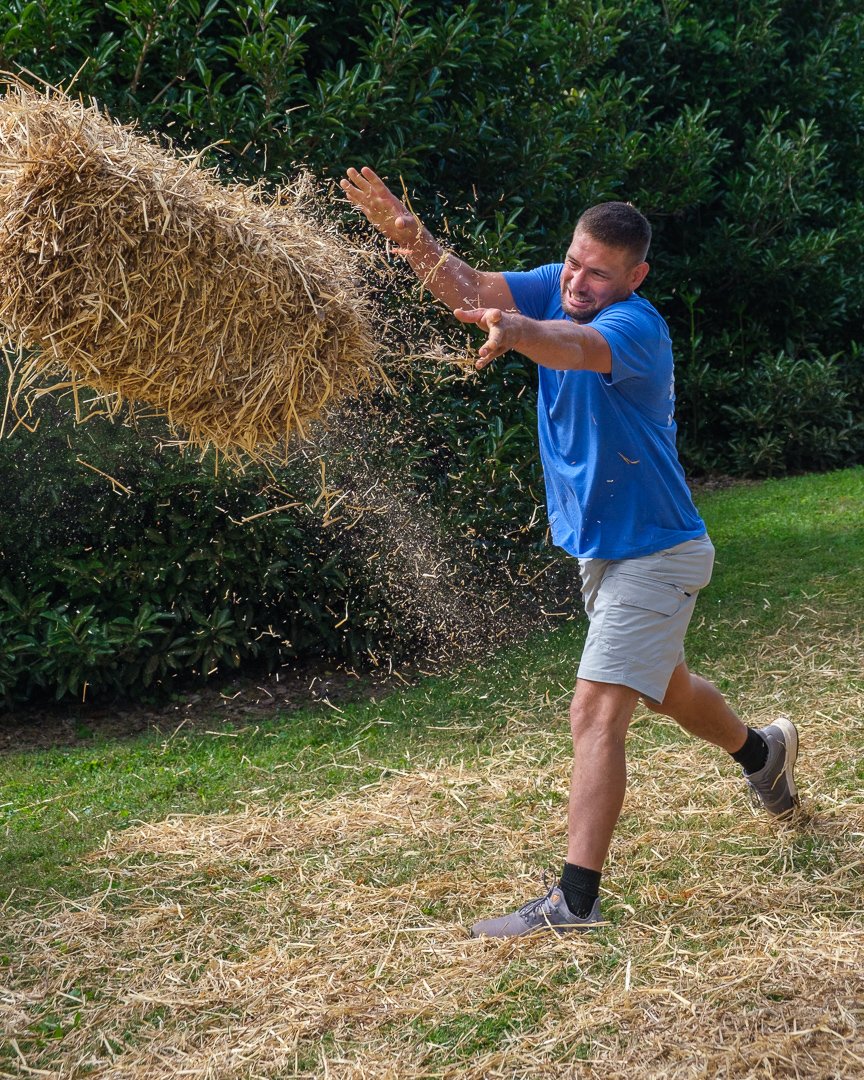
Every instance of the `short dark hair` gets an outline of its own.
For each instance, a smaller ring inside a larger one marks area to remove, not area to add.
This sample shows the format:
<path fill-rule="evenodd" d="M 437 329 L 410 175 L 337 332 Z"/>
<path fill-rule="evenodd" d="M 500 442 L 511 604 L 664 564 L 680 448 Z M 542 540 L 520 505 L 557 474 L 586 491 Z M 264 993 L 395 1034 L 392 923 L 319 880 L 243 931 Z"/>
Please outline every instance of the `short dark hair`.
<path fill-rule="evenodd" d="M 584 212 L 577 221 L 577 230 L 581 229 L 595 240 L 612 247 L 629 251 L 637 258 L 637 262 L 644 261 L 650 245 L 652 232 L 649 222 L 632 204 L 620 201 L 610 201 L 595 205 Z"/>

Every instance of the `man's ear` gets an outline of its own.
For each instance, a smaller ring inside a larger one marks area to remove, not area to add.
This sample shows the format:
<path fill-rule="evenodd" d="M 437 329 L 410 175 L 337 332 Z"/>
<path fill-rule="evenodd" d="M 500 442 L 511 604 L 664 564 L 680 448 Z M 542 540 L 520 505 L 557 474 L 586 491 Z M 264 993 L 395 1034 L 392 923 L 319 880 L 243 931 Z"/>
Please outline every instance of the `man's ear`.
<path fill-rule="evenodd" d="M 649 264 L 644 261 L 635 266 L 632 271 L 631 286 L 633 291 L 637 290 L 647 276 L 650 268 Z"/>

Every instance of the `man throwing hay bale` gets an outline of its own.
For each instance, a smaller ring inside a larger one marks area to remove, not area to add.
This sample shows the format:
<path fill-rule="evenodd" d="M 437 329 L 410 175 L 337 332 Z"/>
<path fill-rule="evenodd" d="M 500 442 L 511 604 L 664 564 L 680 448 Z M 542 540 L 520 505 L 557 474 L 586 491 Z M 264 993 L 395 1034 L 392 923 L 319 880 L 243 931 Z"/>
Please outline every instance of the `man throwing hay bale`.
<path fill-rule="evenodd" d="M 652 232 L 646 219 L 627 202 L 606 202 L 588 209 L 578 221 L 564 262 L 517 273 L 479 272 L 446 251 L 371 169 L 349 170 L 341 185 L 347 197 L 398 249 L 424 284 L 464 323 L 477 325 L 488 335 L 475 366 L 480 370 L 512 348 L 534 362 L 539 372 L 538 429 L 553 541 L 578 560 L 589 627 L 570 711 L 574 756 L 568 815 L 568 848 L 561 879 L 544 895 L 513 912 L 476 923 L 471 935 L 505 938 L 547 929 L 557 933 L 585 929 L 602 922 L 599 899 L 601 872 L 624 799 L 626 781 L 625 738 L 637 701 L 678 722 L 686 731 L 727 751 L 741 767 L 755 799 L 775 819 L 790 817 L 799 802 L 793 774 L 798 742 L 796 727 L 785 717 L 758 731 L 745 726 L 712 684 L 689 671 L 682 644 L 699 593 L 711 578 L 714 550 L 689 493 L 677 455 L 672 351 L 667 326 L 653 306 L 636 292 L 650 270 L 646 258 Z"/>
<path fill-rule="evenodd" d="M 360 257 L 334 229 L 308 212 L 300 192 L 283 191 L 268 199 L 258 188 L 220 185 L 211 172 L 154 145 L 135 131 L 56 91 L 41 92 L 13 83 L 0 100 L 0 317 L 10 343 L 29 358 L 20 367 L 16 396 L 19 402 L 42 391 L 47 375 L 73 391 L 80 414 L 78 390 L 90 388 L 103 412 L 117 413 L 126 401 L 165 416 L 182 441 L 203 448 L 212 446 L 231 457 L 280 453 L 286 441 L 339 400 L 382 377 L 369 306 L 358 288 Z"/>

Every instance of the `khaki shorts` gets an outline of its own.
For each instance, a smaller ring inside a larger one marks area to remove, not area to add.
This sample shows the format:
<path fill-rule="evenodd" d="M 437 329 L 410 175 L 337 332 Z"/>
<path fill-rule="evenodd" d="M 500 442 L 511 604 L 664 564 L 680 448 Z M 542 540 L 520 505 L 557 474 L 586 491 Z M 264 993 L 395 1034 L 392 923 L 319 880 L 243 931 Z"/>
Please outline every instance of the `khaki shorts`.
<path fill-rule="evenodd" d="M 710 580 L 714 558 L 714 548 L 709 538 L 705 536 L 644 557 L 617 561 L 598 559 L 579 560 L 584 604 L 589 620 L 589 629 L 578 672 L 578 678 L 629 686 L 654 702 L 662 701 L 673 672 L 684 659 L 683 640 L 695 606 L 697 594 Z"/>

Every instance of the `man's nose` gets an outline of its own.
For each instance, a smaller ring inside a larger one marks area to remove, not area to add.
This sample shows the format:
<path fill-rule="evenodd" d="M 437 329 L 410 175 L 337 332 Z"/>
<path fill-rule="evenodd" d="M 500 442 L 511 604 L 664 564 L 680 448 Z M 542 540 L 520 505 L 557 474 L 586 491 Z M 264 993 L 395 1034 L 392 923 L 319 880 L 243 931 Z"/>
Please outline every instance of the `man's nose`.
<path fill-rule="evenodd" d="M 574 270 L 571 275 L 570 282 L 571 289 L 581 291 L 584 287 L 586 278 L 584 270 Z"/>

